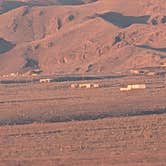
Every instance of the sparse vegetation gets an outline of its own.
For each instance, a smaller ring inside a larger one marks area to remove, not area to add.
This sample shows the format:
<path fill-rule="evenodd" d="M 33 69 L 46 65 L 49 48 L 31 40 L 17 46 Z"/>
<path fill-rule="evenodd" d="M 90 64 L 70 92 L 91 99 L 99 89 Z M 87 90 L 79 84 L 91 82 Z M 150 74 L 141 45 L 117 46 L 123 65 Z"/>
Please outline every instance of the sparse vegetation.
<path fill-rule="evenodd" d="M 26 62 L 23 68 L 37 68 L 39 64 L 37 60 L 30 58 L 26 58 Z"/>

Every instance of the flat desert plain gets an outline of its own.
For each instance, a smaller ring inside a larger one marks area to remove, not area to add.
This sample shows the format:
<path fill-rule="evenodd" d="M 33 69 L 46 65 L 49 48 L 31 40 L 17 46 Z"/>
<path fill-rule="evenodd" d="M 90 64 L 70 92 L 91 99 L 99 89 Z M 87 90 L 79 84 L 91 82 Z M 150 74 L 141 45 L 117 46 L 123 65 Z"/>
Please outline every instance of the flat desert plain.
<path fill-rule="evenodd" d="M 1 84 L 0 113 L 1 111 L 0 124 L 0 165 L 18 166 L 19 165 L 51 165 L 95 165 L 138 166 L 166 166 L 166 94 L 165 77 L 161 76 L 156 77 L 140 76 L 127 76 L 122 78 L 118 78 L 97 80 L 72 81 L 43 83 L 21 83 Z M 140 89 L 129 91 L 120 91 L 120 87 L 133 83 L 146 83 L 146 89 Z M 71 88 L 71 84 L 77 84 L 90 83 L 98 84 L 99 88 Z"/>

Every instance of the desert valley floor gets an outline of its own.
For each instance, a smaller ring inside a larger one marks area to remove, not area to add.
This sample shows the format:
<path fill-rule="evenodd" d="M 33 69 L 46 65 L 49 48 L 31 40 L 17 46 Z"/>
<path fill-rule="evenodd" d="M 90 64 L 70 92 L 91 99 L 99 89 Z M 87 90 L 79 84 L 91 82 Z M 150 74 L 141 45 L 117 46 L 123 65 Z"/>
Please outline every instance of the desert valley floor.
<path fill-rule="evenodd" d="M 0 104 L 0 165 L 18 166 L 19 165 L 39 165 L 43 166 L 48 165 L 95 165 L 138 166 L 164 166 L 166 162 L 166 95 L 165 76 L 128 76 L 121 78 L 117 78 L 97 80 L 71 81 L 44 83 L 22 83 L 0 84 L 1 93 Z M 129 91 L 120 92 L 120 86 L 132 83 L 146 83 L 147 88 Z M 71 84 L 76 83 L 87 83 L 90 82 L 97 83 L 101 87 L 88 89 L 84 88 L 71 88 Z"/>

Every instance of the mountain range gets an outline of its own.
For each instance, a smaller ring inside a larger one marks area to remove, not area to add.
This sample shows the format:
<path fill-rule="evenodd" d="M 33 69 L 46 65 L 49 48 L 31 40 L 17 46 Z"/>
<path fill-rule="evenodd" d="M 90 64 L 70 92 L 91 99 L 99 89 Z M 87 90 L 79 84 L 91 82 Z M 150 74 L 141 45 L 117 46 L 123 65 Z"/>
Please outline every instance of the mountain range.
<path fill-rule="evenodd" d="M 166 5 L 165 0 L 138 0 L 136 1 L 126 0 L 45 0 L 4 0 L 0 2 L 0 74 L 20 73 L 23 74 L 35 70 L 40 70 L 42 74 L 105 74 L 125 71 L 132 68 L 157 67 L 166 62 Z"/>

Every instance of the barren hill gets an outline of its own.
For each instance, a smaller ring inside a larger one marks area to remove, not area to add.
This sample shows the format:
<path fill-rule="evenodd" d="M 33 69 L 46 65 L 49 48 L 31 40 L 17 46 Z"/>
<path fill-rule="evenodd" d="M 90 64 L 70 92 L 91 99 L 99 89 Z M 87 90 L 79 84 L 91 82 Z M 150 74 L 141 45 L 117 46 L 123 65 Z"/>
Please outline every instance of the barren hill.
<path fill-rule="evenodd" d="M 0 55 L 0 74 L 7 74 L 14 72 L 24 73 L 30 70 L 38 69 L 42 70 L 44 74 L 65 73 L 101 73 L 120 72 L 131 68 L 158 67 L 161 63 L 166 62 L 166 5 L 165 0 L 140 0 L 136 1 L 124 0 L 115 1 L 111 0 L 40 0 L 3 0 L 0 5 Z"/>
<path fill-rule="evenodd" d="M 34 166 L 58 166 L 62 165 L 73 166 L 97 165 L 108 166 L 166 166 L 166 161 L 166 0 L 0 0 L 0 166 Z"/>

